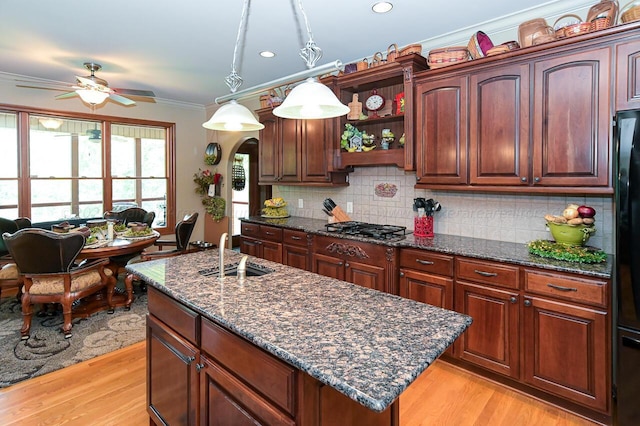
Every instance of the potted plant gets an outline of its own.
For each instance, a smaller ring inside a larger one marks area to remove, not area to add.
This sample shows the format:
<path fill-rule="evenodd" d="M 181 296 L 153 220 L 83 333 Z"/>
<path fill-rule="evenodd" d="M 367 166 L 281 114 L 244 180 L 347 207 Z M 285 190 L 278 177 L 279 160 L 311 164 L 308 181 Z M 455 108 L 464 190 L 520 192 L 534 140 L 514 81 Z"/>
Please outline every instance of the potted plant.
<path fill-rule="evenodd" d="M 226 204 L 225 199 L 219 196 L 209 196 L 211 184 L 215 186 L 214 194 L 218 194 L 218 185 L 221 183 L 222 175 L 218 173 L 213 173 L 208 169 L 202 170 L 200 168 L 194 176 L 193 180 L 196 185 L 195 192 L 202 197 L 201 201 L 207 213 L 211 215 L 214 220 L 219 221 L 225 216 Z"/>

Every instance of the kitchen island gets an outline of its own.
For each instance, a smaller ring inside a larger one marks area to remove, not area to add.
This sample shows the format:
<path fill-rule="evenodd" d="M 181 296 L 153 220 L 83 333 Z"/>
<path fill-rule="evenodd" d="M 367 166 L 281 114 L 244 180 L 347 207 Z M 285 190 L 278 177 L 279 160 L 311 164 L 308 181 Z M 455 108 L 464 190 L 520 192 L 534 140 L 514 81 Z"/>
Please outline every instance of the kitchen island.
<path fill-rule="evenodd" d="M 353 424 L 398 424 L 398 397 L 472 322 L 468 316 L 257 258 L 250 258 L 250 264 L 268 274 L 239 280 L 234 275 L 219 279 L 217 274 L 218 254 L 213 250 L 126 266 L 128 270 L 150 285 L 147 347 L 148 359 L 147 386 L 150 418 L 156 424 L 215 424 L 225 419 L 237 422 L 251 421 L 265 424 Z M 243 255 L 226 250 L 225 265 L 237 264 Z M 184 392 L 186 402 L 182 402 L 180 392 Z M 172 364 L 170 353 L 177 360 Z"/>

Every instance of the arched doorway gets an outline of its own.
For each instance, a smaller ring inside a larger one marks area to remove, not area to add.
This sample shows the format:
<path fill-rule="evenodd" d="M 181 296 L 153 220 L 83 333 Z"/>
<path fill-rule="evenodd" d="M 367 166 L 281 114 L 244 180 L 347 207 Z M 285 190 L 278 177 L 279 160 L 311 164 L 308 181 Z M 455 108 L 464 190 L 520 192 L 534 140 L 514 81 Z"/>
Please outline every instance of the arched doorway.
<path fill-rule="evenodd" d="M 242 142 L 230 159 L 232 162 L 232 180 L 231 184 L 232 188 L 231 207 L 231 223 L 232 247 L 239 247 L 240 225 L 240 218 L 250 216 L 260 215 L 264 200 L 271 198 L 272 190 L 271 186 L 262 186 L 258 185 L 258 161 L 259 157 L 258 142 L 257 138 L 248 138 Z M 244 174 L 244 187 L 240 183 L 240 173 L 234 173 L 233 168 L 237 168 L 241 167 Z"/>

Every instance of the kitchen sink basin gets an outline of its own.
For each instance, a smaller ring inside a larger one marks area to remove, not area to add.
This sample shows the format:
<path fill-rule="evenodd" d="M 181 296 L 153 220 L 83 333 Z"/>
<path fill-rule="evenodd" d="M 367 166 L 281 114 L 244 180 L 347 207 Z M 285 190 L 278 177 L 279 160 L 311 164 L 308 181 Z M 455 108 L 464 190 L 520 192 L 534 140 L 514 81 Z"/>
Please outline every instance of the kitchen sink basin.
<path fill-rule="evenodd" d="M 268 268 L 254 264 L 246 263 L 246 276 L 260 276 L 268 274 L 275 271 L 272 269 Z M 212 276 L 219 276 L 219 268 L 207 268 L 199 271 L 200 274 L 207 277 Z M 237 276 L 238 272 L 238 267 L 237 263 L 232 265 L 228 265 L 225 269 L 225 276 Z"/>

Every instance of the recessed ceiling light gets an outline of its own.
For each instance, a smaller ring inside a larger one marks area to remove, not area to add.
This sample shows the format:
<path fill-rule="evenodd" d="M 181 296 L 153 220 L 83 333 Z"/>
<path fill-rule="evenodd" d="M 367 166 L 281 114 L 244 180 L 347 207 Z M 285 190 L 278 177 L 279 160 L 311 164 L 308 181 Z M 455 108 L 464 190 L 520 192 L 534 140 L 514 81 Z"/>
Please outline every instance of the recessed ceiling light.
<path fill-rule="evenodd" d="M 261 53 L 260 51 L 260 56 L 264 57 L 265 58 L 273 58 L 275 55 L 275 53 L 270 51 L 262 51 Z"/>
<path fill-rule="evenodd" d="M 377 13 L 385 13 L 389 12 L 393 7 L 393 4 L 389 2 L 377 2 L 372 6 L 372 10 Z"/>

